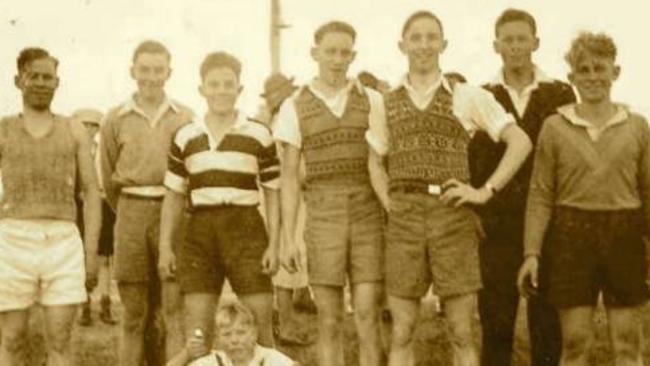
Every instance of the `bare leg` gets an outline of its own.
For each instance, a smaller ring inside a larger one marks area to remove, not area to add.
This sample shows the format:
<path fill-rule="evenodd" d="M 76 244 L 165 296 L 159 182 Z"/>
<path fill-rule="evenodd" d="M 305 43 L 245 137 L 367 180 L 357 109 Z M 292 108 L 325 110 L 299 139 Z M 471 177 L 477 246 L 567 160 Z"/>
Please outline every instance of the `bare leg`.
<path fill-rule="evenodd" d="M 274 347 L 272 324 L 272 319 L 273 297 L 271 292 L 265 292 L 267 293 L 262 293 L 239 295 L 239 299 L 244 306 L 248 307 L 255 316 L 258 327 L 258 343 L 263 346 L 268 347 Z"/>
<path fill-rule="evenodd" d="M 615 366 L 643 366 L 641 351 L 642 332 L 641 329 L 642 323 L 640 315 L 641 307 L 622 307 L 618 308 L 607 308 L 609 330 L 609 334 L 615 355 Z"/>
<path fill-rule="evenodd" d="M 27 337 L 29 314 L 29 309 L 10 311 L 0 313 L 0 332 L 1 336 L 0 351 L 0 365 L 13 366 L 21 366 L 25 365 L 26 359 Z"/>
<path fill-rule="evenodd" d="M 344 366 L 344 359 L 341 327 L 343 319 L 343 288 L 339 287 L 314 285 L 312 287 L 318 311 L 318 358 L 321 366 Z"/>
<path fill-rule="evenodd" d="M 352 297 L 354 304 L 354 312 L 357 330 L 359 337 L 359 366 L 378 366 L 383 364 L 383 356 L 380 332 L 381 316 L 382 284 L 378 282 L 371 282 L 367 283 L 352 284 Z"/>
<path fill-rule="evenodd" d="M 588 366 L 587 360 L 588 352 L 594 334 L 593 325 L 593 314 L 594 308 L 590 306 L 577 307 L 564 309 L 559 309 L 560 320 L 562 332 L 562 352 L 560 366 Z"/>
<path fill-rule="evenodd" d="M 420 300 L 417 298 L 405 298 L 388 295 L 388 304 L 392 313 L 393 323 L 391 346 L 388 365 L 391 366 L 415 366 L 415 361 L 413 346 L 413 336 L 420 306 Z"/>
<path fill-rule="evenodd" d="M 44 313 L 45 333 L 46 341 L 48 352 L 48 357 L 47 366 L 68 366 L 72 364 L 70 344 L 71 331 L 78 308 L 78 305 L 64 305 L 62 306 L 48 306 L 43 308 Z"/>
<path fill-rule="evenodd" d="M 169 360 L 183 348 L 185 344 L 185 333 L 183 327 L 183 300 L 178 283 L 171 281 L 162 281 L 162 301 L 161 308 L 165 326 L 165 360 Z"/>
<path fill-rule="evenodd" d="M 478 366 L 479 363 L 478 358 L 477 344 L 473 339 L 473 326 L 474 316 L 477 310 L 477 293 L 473 293 L 452 297 L 444 301 L 445 310 L 445 316 L 449 324 L 454 355 L 454 365 L 459 366 Z"/>
<path fill-rule="evenodd" d="M 122 331 L 119 361 L 119 366 L 142 366 L 144 359 L 144 339 L 147 320 L 149 316 L 148 287 L 146 283 L 133 283 L 119 282 L 118 286 L 120 297 L 124 308 L 122 319 Z"/>

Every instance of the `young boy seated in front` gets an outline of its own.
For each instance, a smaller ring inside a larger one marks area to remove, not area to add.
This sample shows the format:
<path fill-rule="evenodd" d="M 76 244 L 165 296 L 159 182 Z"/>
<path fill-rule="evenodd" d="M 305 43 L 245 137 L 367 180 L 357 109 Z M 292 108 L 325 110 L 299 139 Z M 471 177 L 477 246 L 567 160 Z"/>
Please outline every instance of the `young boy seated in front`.
<path fill-rule="evenodd" d="M 192 337 L 187 340 L 186 347 L 173 359 L 166 366 L 294 366 L 299 365 L 277 350 L 257 345 L 257 328 L 253 314 L 250 310 L 238 302 L 230 302 L 220 306 L 215 314 L 216 344 L 218 350 L 214 350 L 206 355 L 205 345 L 202 330 L 196 329 Z"/>

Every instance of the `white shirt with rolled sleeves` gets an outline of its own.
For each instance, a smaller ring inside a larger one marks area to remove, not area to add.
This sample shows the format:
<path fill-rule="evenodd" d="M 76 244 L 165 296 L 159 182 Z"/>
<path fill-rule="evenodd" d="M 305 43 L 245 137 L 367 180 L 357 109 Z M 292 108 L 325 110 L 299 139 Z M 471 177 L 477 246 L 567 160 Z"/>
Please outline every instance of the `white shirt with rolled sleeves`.
<path fill-rule="evenodd" d="M 504 110 L 491 93 L 481 88 L 462 83 L 456 83 L 453 88 L 445 77 L 440 77 L 432 86 L 422 93 L 415 90 L 406 75 L 397 87 L 404 87 L 412 101 L 418 109 L 425 110 L 431 102 L 438 88 L 442 87 L 452 93 L 453 112 L 463 127 L 471 136 L 478 130 L 485 130 L 495 142 L 500 140 L 501 133 L 508 124 L 515 123 L 515 118 Z M 389 147 L 389 133 L 386 120 L 371 119 L 369 129 L 366 133 L 366 140 L 374 151 L 382 156 L 387 155 Z"/>
<path fill-rule="evenodd" d="M 323 93 L 318 90 L 314 81 L 302 88 L 307 88 L 318 98 L 323 101 L 330 111 L 339 118 L 342 117 L 345 111 L 349 93 L 354 86 L 364 93 L 368 96 L 370 106 L 369 117 L 369 124 L 385 124 L 385 113 L 382 95 L 374 90 L 363 87 L 358 80 L 352 78 L 349 83 L 331 98 L 326 97 Z M 295 104 L 296 99 L 303 89 L 299 89 L 281 105 L 273 131 L 274 139 L 280 142 L 287 143 L 301 149 L 302 143 L 302 139 Z"/>

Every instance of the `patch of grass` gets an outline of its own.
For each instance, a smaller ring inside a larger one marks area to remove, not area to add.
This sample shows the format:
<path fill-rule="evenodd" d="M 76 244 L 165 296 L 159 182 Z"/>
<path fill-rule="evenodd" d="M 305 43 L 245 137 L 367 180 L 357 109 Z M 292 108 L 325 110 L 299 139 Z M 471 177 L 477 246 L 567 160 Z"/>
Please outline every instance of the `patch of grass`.
<path fill-rule="evenodd" d="M 100 322 L 97 317 L 97 309 L 93 310 L 94 325 L 88 328 L 75 327 L 72 338 L 75 362 L 79 366 L 109 366 L 117 364 L 117 354 L 119 335 L 119 326 L 108 326 Z M 451 351 L 444 320 L 437 316 L 430 304 L 422 307 L 421 317 L 416 333 L 416 357 L 418 366 L 447 366 L 451 364 Z M 591 356 L 594 365 L 613 366 L 612 353 L 608 345 L 606 324 L 604 311 L 600 310 L 595 317 L 597 332 L 595 346 Z M 29 365 L 39 366 L 43 364 L 44 354 L 40 312 L 35 311 L 31 319 Z M 514 366 L 529 366 L 528 354 L 529 350 L 525 318 L 522 304 L 516 330 L 517 334 L 514 356 Z M 346 365 L 357 366 L 358 342 L 352 316 L 348 314 L 344 328 Z M 286 354 L 305 365 L 317 365 L 316 344 L 307 347 L 279 347 Z M 301 315 L 301 322 L 309 333 L 317 333 L 315 315 Z M 646 305 L 641 321 L 645 334 L 650 334 L 650 305 Z M 644 344 L 644 362 L 650 362 L 650 351 L 647 340 Z M 120 310 L 117 305 L 115 311 L 119 318 Z M 481 337 L 477 332 L 476 338 Z"/>

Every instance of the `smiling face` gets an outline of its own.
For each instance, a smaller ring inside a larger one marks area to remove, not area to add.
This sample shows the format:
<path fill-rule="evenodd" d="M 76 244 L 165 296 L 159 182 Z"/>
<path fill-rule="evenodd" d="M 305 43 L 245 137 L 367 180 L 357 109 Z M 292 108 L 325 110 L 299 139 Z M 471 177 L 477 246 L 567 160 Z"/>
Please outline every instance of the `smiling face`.
<path fill-rule="evenodd" d="M 535 36 L 531 25 L 522 20 L 520 21 L 514 21 L 505 23 L 499 26 L 497 32 L 497 38 L 494 42 L 494 50 L 501 56 L 505 69 L 515 69 L 532 65 L 532 54 L 539 48 L 539 39 Z"/>
<path fill-rule="evenodd" d="M 571 82 L 577 89 L 583 103 L 588 103 L 592 104 L 609 101 L 611 90 L 613 83 L 618 77 L 620 73 L 620 67 L 615 64 L 613 58 L 599 56 L 589 53 L 585 53 L 572 67 L 572 69 L 568 77 Z"/>
<path fill-rule="evenodd" d="M 409 70 L 415 72 L 423 74 L 434 72 L 439 68 L 439 55 L 444 52 L 448 42 L 444 39 L 442 31 L 438 22 L 434 19 L 430 17 L 422 17 L 412 22 L 404 34 L 402 39 L 399 44 L 400 51 L 407 56 L 409 64 Z"/>
<path fill-rule="evenodd" d="M 313 59 L 318 63 L 319 77 L 327 81 L 345 79 L 350 65 L 353 61 L 356 54 L 353 49 L 354 43 L 354 39 L 350 34 L 340 31 L 333 31 L 325 33 L 319 43 L 313 47 L 311 53 Z"/>
<path fill-rule="evenodd" d="M 56 62 L 49 57 L 45 57 L 34 60 L 23 68 L 23 69 L 16 77 L 16 86 L 21 89 L 24 105 L 38 111 L 45 111 L 49 109 L 59 83 Z"/>
<path fill-rule="evenodd" d="M 237 75 L 231 68 L 225 67 L 215 67 L 207 71 L 202 80 L 199 90 L 202 96 L 206 99 L 210 112 L 217 114 L 227 114 L 234 111 L 237 99 L 242 90 Z"/>
<path fill-rule="evenodd" d="M 168 55 L 158 52 L 155 53 L 145 52 L 138 55 L 131 69 L 131 76 L 136 81 L 138 88 L 138 94 L 143 98 L 147 100 L 152 100 L 161 97 L 164 93 L 164 87 L 167 80 L 169 79 L 171 72 Z"/>

